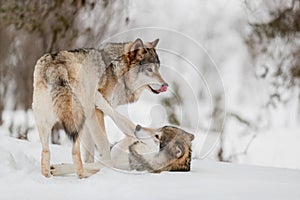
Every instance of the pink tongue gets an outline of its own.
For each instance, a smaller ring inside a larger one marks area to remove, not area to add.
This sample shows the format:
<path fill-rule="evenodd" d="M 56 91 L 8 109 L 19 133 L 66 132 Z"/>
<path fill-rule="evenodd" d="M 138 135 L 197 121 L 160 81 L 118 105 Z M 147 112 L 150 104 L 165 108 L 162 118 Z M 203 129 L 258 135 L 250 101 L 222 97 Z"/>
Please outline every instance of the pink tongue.
<path fill-rule="evenodd" d="M 163 92 L 167 91 L 167 86 L 163 86 L 158 90 L 156 91 L 158 92 Z"/>

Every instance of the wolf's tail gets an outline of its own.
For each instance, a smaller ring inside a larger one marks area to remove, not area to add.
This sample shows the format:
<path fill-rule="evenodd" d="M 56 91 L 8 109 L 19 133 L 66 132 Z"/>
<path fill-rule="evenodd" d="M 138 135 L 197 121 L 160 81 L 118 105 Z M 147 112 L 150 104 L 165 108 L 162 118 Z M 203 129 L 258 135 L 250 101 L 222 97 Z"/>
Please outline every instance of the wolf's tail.
<path fill-rule="evenodd" d="M 58 119 L 62 124 L 68 137 L 74 142 L 76 141 L 79 135 L 79 132 L 82 128 L 84 124 L 85 120 L 85 116 L 83 108 L 79 100 L 74 93 L 70 84 L 67 71 L 64 67 L 59 67 L 57 68 L 48 70 L 47 77 L 48 83 L 50 87 L 50 91 L 52 99 L 55 114 Z"/>

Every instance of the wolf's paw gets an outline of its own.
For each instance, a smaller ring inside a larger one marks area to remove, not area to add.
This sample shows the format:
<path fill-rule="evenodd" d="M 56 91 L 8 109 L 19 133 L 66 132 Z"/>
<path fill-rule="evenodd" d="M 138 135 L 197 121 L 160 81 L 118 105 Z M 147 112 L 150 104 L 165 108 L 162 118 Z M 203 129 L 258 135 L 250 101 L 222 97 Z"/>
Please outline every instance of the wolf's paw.
<path fill-rule="evenodd" d="M 85 169 L 85 173 L 89 175 L 90 176 L 95 174 L 101 170 L 99 169 Z"/>
<path fill-rule="evenodd" d="M 56 176 L 60 176 L 74 173 L 75 171 L 74 165 L 72 164 L 67 164 L 61 163 L 63 164 L 55 164 L 50 166 L 50 171 L 51 175 Z"/>
<path fill-rule="evenodd" d="M 135 141 L 131 146 L 133 147 L 142 146 L 145 144 L 141 141 Z"/>
<path fill-rule="evenodd" d="M 85 170 L 82 172 L 77 173 L 77 175 L 80 179 L 87 178 L 91 176 L 96 173 L 96 172 L 89 170 Z"/>
<path fill-rule="evenodd" d="M 90 175 L 86 173 L 79 173 L 77 174 L 78 178 L 82 179 L 87 178 L 90 176 Z"/>
<path fill-rule="evenodd" d="M 146 146 L 144 142 L 140 141 L 138 141 L 134 142 L 131 146 L 130 144 L 129 149 L 131 151 L 135 151 L 134 152 L 138 150 L 139 149 L 144 149 Z"/>
<path fill-rule="evenodd" d="M 59 165 L 51 165 L 50 168 L 50 174 L 54 176 L 60 175 L 57 173 L 57 166 Z"/>
<path fill-rule="evenodd" d="M 144 143 L 140 141 L 137 141 L 135 142 L 131 145 L 129 147 L 129 152 L 134 155 L 137 155 L 138 154 L 137 149 L 140 149 L 140 146 L 143 145 L 144 145 Z"/>
<path fill-rule="evenodd" d="M 42 169 L 42 175 L 46 177 L 47 178 L 51 177 L 51 173 L 49 169 Z"/>

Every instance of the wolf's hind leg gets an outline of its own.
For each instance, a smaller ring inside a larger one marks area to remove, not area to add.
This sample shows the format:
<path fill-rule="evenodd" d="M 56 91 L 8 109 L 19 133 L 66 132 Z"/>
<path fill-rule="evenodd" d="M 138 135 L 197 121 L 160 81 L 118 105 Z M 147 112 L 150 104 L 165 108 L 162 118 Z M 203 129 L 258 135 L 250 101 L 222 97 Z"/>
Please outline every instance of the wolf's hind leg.
<path fill-rule="evenodd" d="M 80 138 L 81 140 L 80 136 L 73 144 L 72 149 L 72 157 L 75 170 L 79 178 L 86 178 L 98 172 L 100 169 L 99 170 L 91 169 L 85 169 L 82 162 L 80 151 Z M 69 169 L 66 171 L 68 172 L 72 171 L 72 168 L 70 166 Z M 54 172 L 54 170 L 50 170 L 53 172 Z M 95 163 L 90 163 L 93 164 Z M 53 166 L 52 167 L 53 169 Z"/>
<path fill-rule="evenodd" d="M 50 158 L 49 141 L 51 132 L 51 128 L 50 127 L 42 126 L 42 124 L 39 124 L 37 125 L 40 139 L 42 146 L 41 164 L 41 173 L 46 177 L 50 177 Z"/>
<path fill-rule="evenodd" d="M 80 148 L 80 138 L 76 138 L 78 139 L 73 143 L 72 150 L 72 157 L 75 168 L 75 170 L 79 178 L 86 178 L 88 177 L 87 174 L 85 174 L 82 161 L 81 159 Z"/>

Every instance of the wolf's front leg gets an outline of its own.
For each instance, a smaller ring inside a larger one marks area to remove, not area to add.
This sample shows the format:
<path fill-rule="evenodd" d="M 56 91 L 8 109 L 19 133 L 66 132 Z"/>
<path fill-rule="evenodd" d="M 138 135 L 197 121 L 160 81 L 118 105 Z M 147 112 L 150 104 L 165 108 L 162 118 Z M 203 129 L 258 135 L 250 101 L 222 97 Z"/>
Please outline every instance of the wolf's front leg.
<path fill-rule="evenodd" d="M 96 91 L 95 98 L 95 104 L 97 108 L 97 109 L 101 110 L 104 114 L 108 115 L 115 123 L 122 132 L 127 135 L 133 137 L 135 137 L 134 133 L 135 127 L 136 127 L 134 123 L 113 109 L 111 106 L 102 95 L 101 93 L 97 92 Z"/>
<path fill-rule="evenodd" d="M 84 131 L 83 133 L 81 145 L 83 148 L 83 152 L 84 162 L 87 163 L 94 163 L 95 143 L 92 137 L 92 136 L 87 127 L 82 130 Z M 102 111 L 95 108 L 95 112 L 97 119 L 99 125 L 106 139 L 108 139 L 107 136 L 105 128 L 104 118 L 104 114 Z M 100 132 L 99 134 L 101 134 Z"/>
<path fill-rule="evenodd" d="M 94 161 L 95 143 L 92 138 L 91 134 L 86 126 L 85 126 L 83 130 L 82 140 L 81 145 L 83 149 L 83 155 L 85 164 L 86 163 L 93 163 Z"/>
<path fill-rule="evenodd" d="M 105 132 L 101 127 L 98 122 L 96 117 L 95 110 L 94 108 L 93 112 L 89 118 L 87 118 L 86 123 L 93 140 L 97 146 L 100 153 L 101 159 L 103 162 L 107 161 L 107 162 L 111 160 L 110 153 L 110 146 L 107 138 L 104 132 Z"/>

